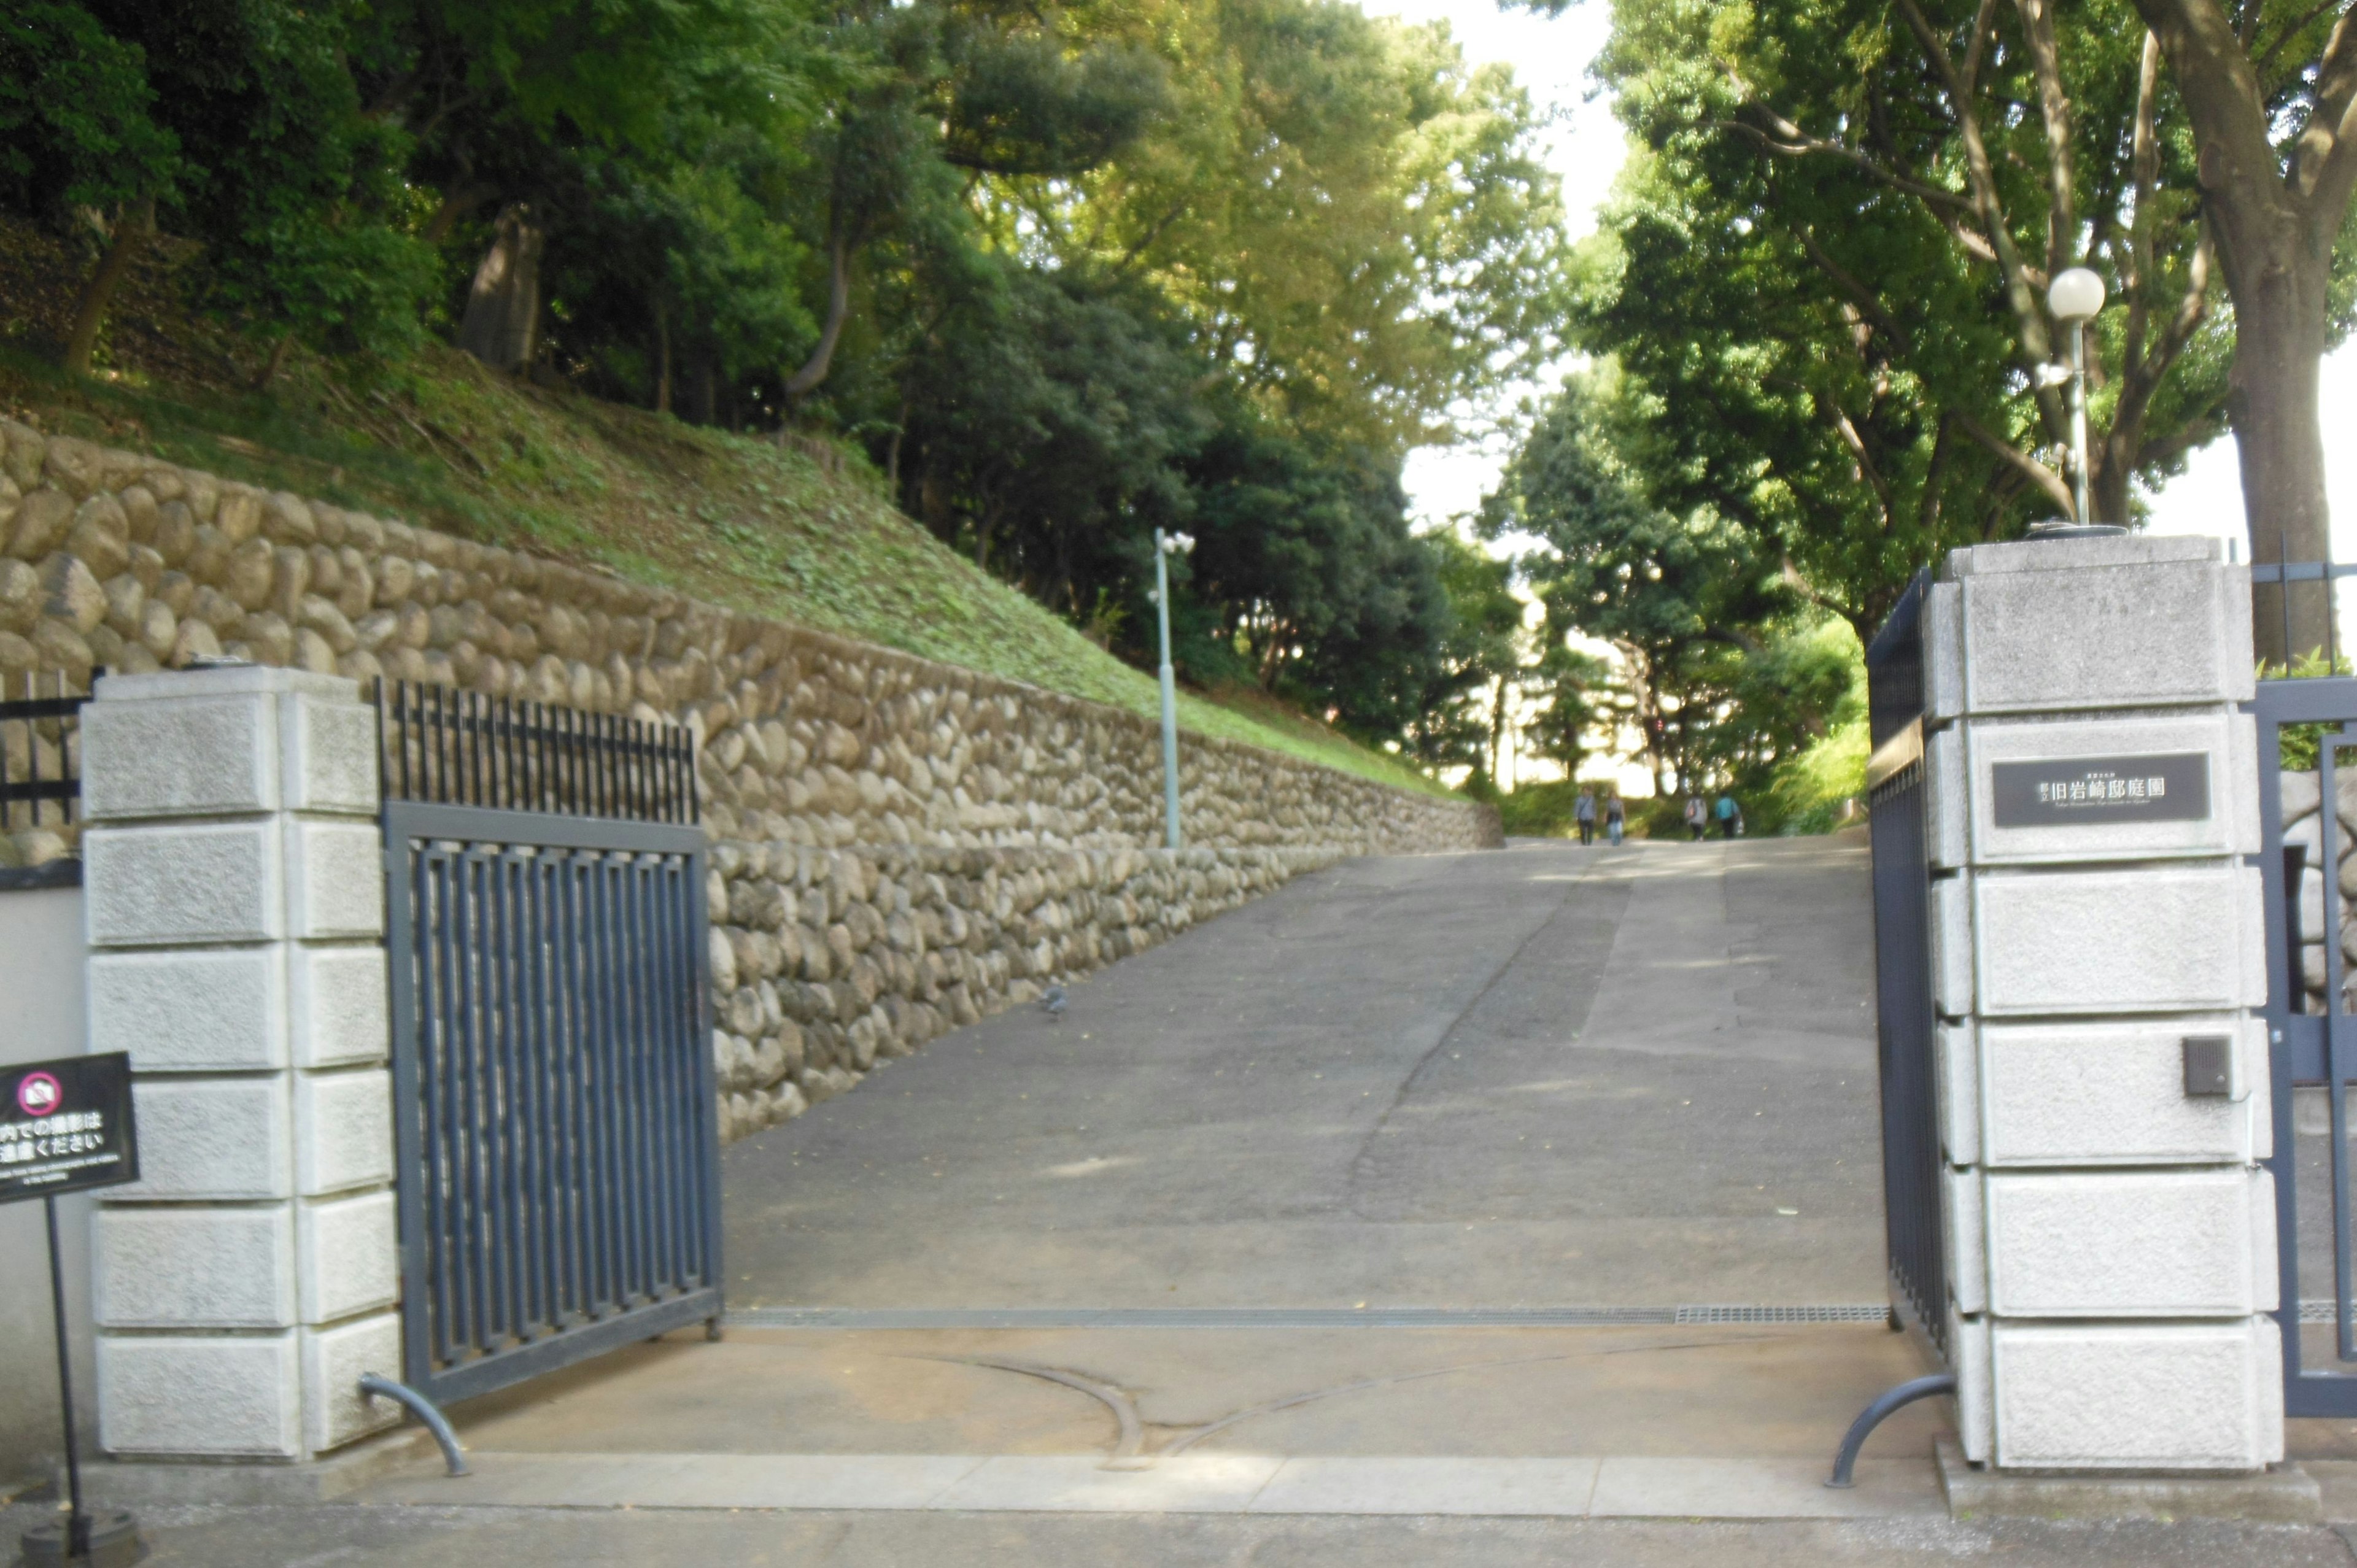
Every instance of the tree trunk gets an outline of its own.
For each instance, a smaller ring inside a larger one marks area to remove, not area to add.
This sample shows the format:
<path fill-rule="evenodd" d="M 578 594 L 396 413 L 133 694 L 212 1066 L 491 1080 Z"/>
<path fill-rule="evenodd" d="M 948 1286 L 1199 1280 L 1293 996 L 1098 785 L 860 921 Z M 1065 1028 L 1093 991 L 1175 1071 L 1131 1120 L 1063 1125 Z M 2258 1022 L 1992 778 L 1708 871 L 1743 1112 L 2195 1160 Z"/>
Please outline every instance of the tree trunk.
<path fill-rule="evenodd" d="M 2236 437 L 2254 564 L 2317 563 L 2329 558 L 2330 542 L 2317 392 L 2327 320 L 2330 261 L 2357 188 L 2357 152 L 2346 123 L 2357 88 L 2357 17 L 2341 16 L 2315 67 L 2314 93 L 2305 126 L 2296 126 L 2289 168 L 2276 139 L 2283 134 L 2251 58 L 2252 42 L 2215 0 L 2133 0 L 2167 59 L 2195 134 L 2197 175 L 2235 318 L 2235 355 L 2229 383 L 2228 412 Z M 2330 646 L 2330 585 L 2319 583 L 2253 586 L 2254 640 L 2261 662 L 2278 665 Z"/>
<path fill-rule="evenodd" d="M 456 346 L 494 369 L 517 372 L 528 368 L 536 355 L 540 289 L 539 270 L 546 235 L 525 203 L 510 203 L 498 217 L 491 243 L 477 269 Z"/>
<path fill-rule="evenodd" d="M 655 412 L 667 414 L 673 412 L 673 369 L 672 340 L 665 306 L 659 296 L 652 301 L 656 357 L 656 374 L 653 404 Z"/>
<path fill-rule="evenodd" d="M 499 194 L 497 187 L 489 184 L 470 183 L 455 188 L 447 194 L 422 232 L 421 238 L 428 244 L 437 246 L 447 238 L 459 220 L 484 202 Z"/>
<path fill-rule="evenodd" d="M 149 197 L 132 206 L 118 217 L 108 247 L 78 301 L 74 318 L 60 363 L 69 375 L 88 375 L 97 338 L 107 310 L 133 261 L 153 236 L 155 226 L 155 201 Z"/>
<path fill-rule="evenodd" d="M 818 344 L 807 360 L 784 384 L 784 396 L 790 410 L 820 384 L 827 375 L 849 312 L 849 285 L 848 269 L 852 242 L 848 235 L 839 231 L 831 238 L 829 252 L 830 275 L 828 310 Z"/>
<path fill-rule="evenodd" d="M 1506 678 L 1501 674 L 1496 678 L 1493 692 L 1493 709 L 1491 726 L 1489 776 L 1493 786 L 1502 789 L 1501 757 L 1506 723 Z"/>
<path fill-rule="evenodd" d="M 2237 258 L 2244 264 L 2230 271 L 2236 305 L 2236 348 L 2229 385 L 2229 413 L 2236 438 L 2253 563 L 2323 563 L 2330 553 L 2319 396 L 2320 360 L 2325 349 L 2327 308 L 2325 267 L 2288 236 L 2271 256 Z M 2330 585 L 2317 582 L 2253 587 L 2255 642 L 2260 661 L 2277 666 L 2325 650 L 2332 639 Z"/>
<path fill-rule="evenodd" d="M 272 385 L 282 370 L 296 335 L 291 328 L 283 333 L 274 347 L 264 365 L 254 379 L 253 390 L 258 392 L 265 391 Z"/>

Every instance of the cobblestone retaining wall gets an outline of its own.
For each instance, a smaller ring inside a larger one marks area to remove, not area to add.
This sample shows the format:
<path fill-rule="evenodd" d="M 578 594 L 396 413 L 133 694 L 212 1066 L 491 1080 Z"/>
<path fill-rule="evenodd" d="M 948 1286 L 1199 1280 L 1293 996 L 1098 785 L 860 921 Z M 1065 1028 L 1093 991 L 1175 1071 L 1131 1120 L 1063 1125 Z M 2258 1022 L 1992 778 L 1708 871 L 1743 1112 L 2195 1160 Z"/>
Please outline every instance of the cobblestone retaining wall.
<path fill-rule="evenodd" d="M 785 843 L 718 842 L 711 857 L 712 963 L 724 1136 L 732 1138 L 772 1124 L 856 1083 L 878 1060 L 908 1054 L 948 1029 L 1041 996 L 1046 986 L 1144 950 L 1207 918 L 1345 856 L 1340 849 L 951 849 L 889 845 L 823 852 Z"/>
<path fill-rule="evenodd" d="M 1475 848 L 1501 843 L 1494 811 L 1375 783 L 1248 746 L 1182 736 L 1182 801 L 1190 850 L 1161 853 L 1158 731 L 1142 716 L 565 565 L 0 422 L 0 674 L 148 671 L 217 653 L 367 679 L 382 674 L 600 711 L 685 721 L 699 732 L 705 823 L 715 843 L 716 948 L 730 948 L 735 983 L 716 985 L 731 1129 L 764 1123 L 953 1024 L 1007 1005 L 1049 977 L 1072 976 L 1347 854 Z M 45 828 L 0 838 L 0 864 L 30 864 L 71 852 L 68 835 Z"/>

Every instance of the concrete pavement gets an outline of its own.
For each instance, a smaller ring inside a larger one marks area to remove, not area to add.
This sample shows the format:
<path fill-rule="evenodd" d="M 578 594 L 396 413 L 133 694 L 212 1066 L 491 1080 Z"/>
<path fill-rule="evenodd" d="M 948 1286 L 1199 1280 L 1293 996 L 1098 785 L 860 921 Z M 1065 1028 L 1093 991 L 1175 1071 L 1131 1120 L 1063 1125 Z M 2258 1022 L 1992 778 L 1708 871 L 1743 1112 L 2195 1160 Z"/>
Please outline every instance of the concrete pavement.
<path fill-rule="evenodd" d="M 1335 867 L 1075 986 L 1062 1024 L 1024 1009 L 949 1036 L 811 1115 L 732 1147 L 724 1157 L 734 1306 L 1297 1306 L 1879 1302 L 1883 1295 L 1865 850 L 1857 840 L 1769 841 L 1363 860 Z"/>
<path fill-rule="evenodd" d="M 2351 1563 L 2357 1556 L 2325 1528 L 1951 1522 L 1929 1459 L 1945 1409 L 1919 1403 L 1882 1429 L 1854 1494 L 1817 1485 L 1841 1429 L 1873 1393 L 1922 1369 L 1919 1351 L 1870 1319 L 1883 1294 L 1865 849 L 1853 839 L 1572 849 L 1351 862 L 1077 984 L 1062 1024 L 1026 1009 L 958 1033 L 724 1157 L 734 1328 L 719 1346 L 676 1335 L 457 1409 L 478 1475 L 404 1477 L 329 1509 L 150 1510 L 159 1564 L 604 1563 L 1362 1564 L 1927 1563 L 1983 1555 L 2025 1564 Z M 2323 1467 L 2333 1518 L 2357 1518 L 2357 1462 Z"/>

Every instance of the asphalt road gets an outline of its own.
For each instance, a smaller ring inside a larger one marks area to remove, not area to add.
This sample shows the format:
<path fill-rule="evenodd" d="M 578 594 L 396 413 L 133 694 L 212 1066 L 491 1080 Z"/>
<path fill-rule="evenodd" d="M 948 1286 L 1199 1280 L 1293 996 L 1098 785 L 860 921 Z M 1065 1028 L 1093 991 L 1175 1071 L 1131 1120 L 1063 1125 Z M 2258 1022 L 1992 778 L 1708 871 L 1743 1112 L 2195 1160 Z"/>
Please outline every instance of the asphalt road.
<path fill-rule="evenodd" d="M 1866 849 L 1847 838 L 1598 847 L 1526 845 L 1503 853 L 1359 860 L 1314 875 L 1075 986 L 1061 1023 L 1025 1008 L 952 1035 L 791 1123 L 731 1147 L 724 1160 L 732 1306 L 1383 1307 L 1876 1302 L 1883 1298 Z"/>

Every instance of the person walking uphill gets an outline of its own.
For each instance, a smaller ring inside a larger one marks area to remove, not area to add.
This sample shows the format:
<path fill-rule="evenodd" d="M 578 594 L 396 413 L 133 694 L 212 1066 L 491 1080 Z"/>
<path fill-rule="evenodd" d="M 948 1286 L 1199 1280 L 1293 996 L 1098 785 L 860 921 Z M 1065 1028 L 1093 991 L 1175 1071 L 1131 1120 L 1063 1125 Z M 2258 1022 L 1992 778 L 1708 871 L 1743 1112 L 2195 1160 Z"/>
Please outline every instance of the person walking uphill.
<path fill-rule="evenodd" d="M 1703 796 L 1698 792 L 1688 795 L 1684 810 L 1684 820 L 1694 841 L 1701 841 L 1706 837 L 1708 811 Z"/>
<path fill-rule="evenodd" d="M 1592 789 L 1583 788 L 1577 799 L 1575 806 L 1575 816 L 1580 841 L 1583 845 L 1593 845 L 1597 821 L 1597 804 Z"/>
<path fill-rule="evenodd" d="M 1610 843 L 1616 847 L 1622 843 L 1625 828 L 1625 804 L 1616 790 L 1608 795 L 1605 809 L 1607 828 Z"/>
<path fill-rule="evenodd" d="M 1722 792 L 1716 802 L 1716 814 L 1722 838 L 1731 839 L 1741 832 L 1742 819 L 1740 810 L 1731 793 Z"/>

